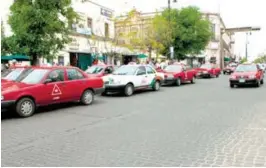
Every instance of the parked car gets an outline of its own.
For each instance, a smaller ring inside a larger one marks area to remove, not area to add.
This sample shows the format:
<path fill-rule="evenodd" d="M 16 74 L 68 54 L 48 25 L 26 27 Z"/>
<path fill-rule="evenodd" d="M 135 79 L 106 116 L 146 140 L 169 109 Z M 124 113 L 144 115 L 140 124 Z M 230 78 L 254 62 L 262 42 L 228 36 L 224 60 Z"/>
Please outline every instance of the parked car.
<path fill-rule="evenodd" d="M 261 70 L 259 66 L 255 64 L 240 64 L 242 65 L 238 65 L 234 72 L 235 73 L 232 73 L 229 80 L 230 86 L 232 88 L 236 86 L 245 85 L 254 85 L 258 87 L 260 87 L 260 85 L 264 83 L 264 79 L 263 70 Z"/>
<path fill-rule="evenodd" d="M 106 75 L 112 74 L 114 72 L 115 68 L 114 66 L 110 65 L 94 65 L 90 67 L 85 71 L 87 73 L 89 77 L 102 77 Z"/>
<path fill-rule="evenodd" d="M 221 70 L 217 65 L 213 64 L 205 64 L 201 65 L 199 68 L 195 68 L 195 69 L 197 72 L 197 77 L 208 77 L 208 78 L 212 77 L 216 77 L 218 78 L 221 72 Z"/>
<path fill-rule="evenodd" d="M 89 78 L 87 74 L 79 69 L 74 67 L 33 67 L 29 73 L 19 80 L 9 82 L 1 86 L 2 93 L 1 98 L 1 109 L 6 109 L 13 108 L 19 116 L 24 117 L 28 117 L 34 114 L 36 107 L 59 103 L 74 101 L 79 101 L 85 105 L 89 105 L 93 103 L 95 94 L 101 94 L 104 90 L 104 86 L 103 81 L 100 77 Z"/>
<path fill-rule="evenodd" d="M 158 75 L 155 69 L 148 65 L 146 65 L 128 64 L 130 65 L 124 65 L 118 68 L 113 74 L 102 77 L 105 83 L 105 90 L 104 94 L 108 94 L 110 92 L 122 92 L 124 95 L 129 96 L 133 95 L 134 91 L 138 90 L 153 89 L 154 91 L 158 91 L 162 82 L 162 78 Z"/>
<path fill-rule="evenodd" d="M 237 64 L 230 64 L 223 69 L 223 74 L 229 74 L 229 75 L 234 72 L 234 71 L 237 66 Z"/>
<path fill-rule="evenodd" d="M 188 82 L 195 83 L 196 75 L 196 71 L 188 66 L 187 66 L 183 64 L 172 64 L 174 65 L 169 65 L 164 69 L 164 73 L 165 77 L 164 82 L 165 85 L 175 84 L 175 85 L 179 86 L 183 83 Z"/>

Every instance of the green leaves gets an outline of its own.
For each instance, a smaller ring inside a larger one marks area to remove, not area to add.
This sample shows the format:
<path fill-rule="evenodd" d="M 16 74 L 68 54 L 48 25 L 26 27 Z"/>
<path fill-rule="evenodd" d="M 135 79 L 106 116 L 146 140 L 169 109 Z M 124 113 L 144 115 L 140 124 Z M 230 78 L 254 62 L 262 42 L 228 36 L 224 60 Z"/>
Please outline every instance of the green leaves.
<path fill-rule="evenodd" d="M 266 54 L 262 54 L 258 56 L 253 62 L 254 63 L 265 63 L 266 61 Z"/>
<path fill-rule="evenodd" d="M 175 55 L 177 59 L 184 59 L 186 55 L 191 54 L 196 54 L 200 53 L 200 51 L 204 50 L 210 39 L 212 35 L 210 28 L 210 21 L 203 19 L 199 10 L 197 7 L 187 7 L 180 10 L 174 9 L 169 10 L 168 8 L 164 10 L 161 15 L 156 15 L 153 21 L 158 37 L 164 46 L 165 50 L 161 54 L 169 54 L 168 48 L 172 45 L 175 47 Z"/>
<path fill-rule="evenodd" d="M 11 36 L 9 40 L 11 48 L 11 53 L 18 53 L 28 55 L 32 57 L 34 61 L 39 57 L 44 57 L 51 58 L 56 53 L 64 47 L 64 44 L 68 43 L 70 39 L 68 36 L 71 32 L 71 28 L 70 24 L 74 23 L 78 19 L 78 15 L 74 11 L 71 6 L 71 0 L 36 0 L 32 1 L 24 0 L 16 0 L 10 8 L 11 14 L 8 21 L 10 25 L 13 32 L 13 36 Z"/>

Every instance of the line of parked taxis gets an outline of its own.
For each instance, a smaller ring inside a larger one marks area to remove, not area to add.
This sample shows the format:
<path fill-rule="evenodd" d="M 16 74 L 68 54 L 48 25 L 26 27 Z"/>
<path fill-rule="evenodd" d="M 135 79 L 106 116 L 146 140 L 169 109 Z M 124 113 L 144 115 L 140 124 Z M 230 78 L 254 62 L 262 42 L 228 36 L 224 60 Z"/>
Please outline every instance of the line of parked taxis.
<path fill-rule="evenodd" d="M 164 69 L 156 69 L 150 65 L 143 65 L 132 63 L 128 65 L 123 65 L 117 68 L 111 65 L 96 65 L 91 67 L 87 70 L 85 72 L 75 67 L 66 67 L 62 66 L 50 67 L 36 67 L 32 66 L 24 67 L 15 67 L 11 68 L 6 72 L 2 73 L 1 84 L 1 109 L 5 111 L 14 111 L 21 117 L 28 117 L 33 115 L 38 107 L 53 104 L 76 101 L 84 105 L 88 105 L 92 104 L 96 95 L 104 95 L 112 93 L 122 93 L 126 96 L 130 96 L 134 94 L 135 91 L 140 90 L 149 89 L 154 91 L 158 91 L 162 85 L 174 85 L 179 86 L 184 83 L 189 82 L 193 84 L 195 83 L 197 77 L 219 77 L 221 70 L 213 65 L 209 64 L 205 64 L 198 68 L 193 69 L 184 64 L 176 63 L 169 65 Z"/>

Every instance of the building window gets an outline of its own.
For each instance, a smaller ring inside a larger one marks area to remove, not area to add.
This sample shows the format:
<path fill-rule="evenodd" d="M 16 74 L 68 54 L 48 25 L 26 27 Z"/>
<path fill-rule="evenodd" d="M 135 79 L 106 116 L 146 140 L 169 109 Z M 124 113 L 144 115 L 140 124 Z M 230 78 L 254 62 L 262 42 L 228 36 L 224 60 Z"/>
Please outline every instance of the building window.
<path fill-rule="evenodd" d="M 109 24 L 107 23 L 105 23 L 105 37 L 109 38 Z"/>
<path fill-rule="evenodd" d="M 58 64 L 64 66 L 64 56 L 58 56 Z"/>
<path fill-rule="evenodd" d="M 92 29 L 92 19 L 91 18 L 87 18 L 87 27 Z"/>

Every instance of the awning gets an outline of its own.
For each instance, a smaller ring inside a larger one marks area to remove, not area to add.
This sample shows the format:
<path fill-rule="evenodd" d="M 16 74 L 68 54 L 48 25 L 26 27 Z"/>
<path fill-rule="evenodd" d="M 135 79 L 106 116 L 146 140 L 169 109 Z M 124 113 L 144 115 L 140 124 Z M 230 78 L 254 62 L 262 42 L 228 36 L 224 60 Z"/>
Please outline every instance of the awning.
<path fill-rule="evenodd" d="M 138 58 L 143 59 L 143 58 L 147 58 L 148 56 L 144 54 L 140 54 L 139 53 Z"/>
<path fill-rule="evenodd" d="M 231 58 L 227 57 L 224 57 L 224 61 L 229 62 L 227 61 L 231 61 Z"/>
<path fill-rule="evenodd" d="M 3 56 L 1 56 L 1 60 L 5 60 L 9 61 L 10 60 L 15 60 L 13 59 L 17 60 L 21 60 L 28 61 L 30 60 L 30 57 L 29 56 L 21 55 L 17 54 L 17 55 Z"/>

